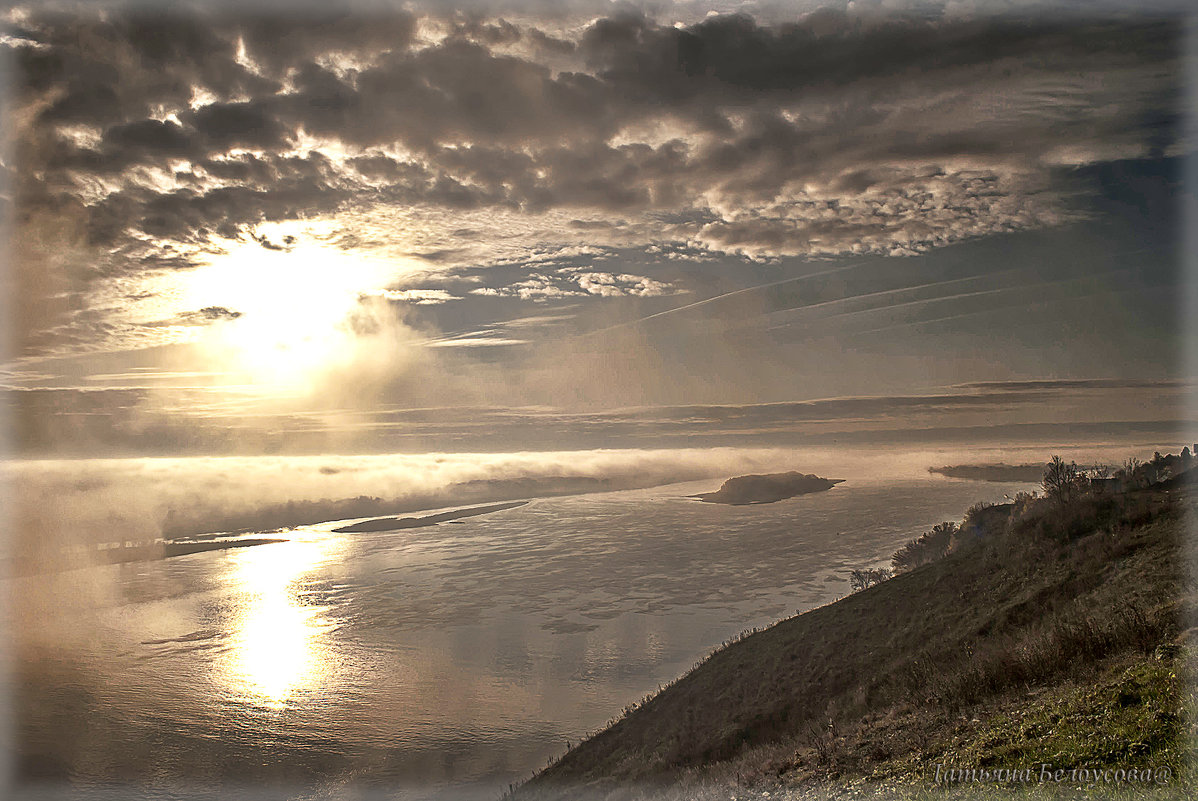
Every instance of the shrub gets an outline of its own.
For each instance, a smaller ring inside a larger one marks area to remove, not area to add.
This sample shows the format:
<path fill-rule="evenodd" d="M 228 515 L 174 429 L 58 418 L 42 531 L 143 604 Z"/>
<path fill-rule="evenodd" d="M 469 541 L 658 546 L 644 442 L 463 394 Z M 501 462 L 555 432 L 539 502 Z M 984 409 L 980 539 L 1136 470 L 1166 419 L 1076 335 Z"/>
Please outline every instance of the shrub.
<path fill-rule="evenodd" d="M 855 569 L 850 572 L 850 583 L 853 591 L 856 592 L 887 580 L 893 577 L 893 570 L 886 568 L 878 568 L 874 569 Z"/>
<path fill-rule="evenodd" d="M 894 572 L 902 572 L 939 559 L 948 553 L 958 531 L 957 524 L 946 521 L 935 526 L 932 530 L 909 542 L 892 556 L 892 567 Z"/>

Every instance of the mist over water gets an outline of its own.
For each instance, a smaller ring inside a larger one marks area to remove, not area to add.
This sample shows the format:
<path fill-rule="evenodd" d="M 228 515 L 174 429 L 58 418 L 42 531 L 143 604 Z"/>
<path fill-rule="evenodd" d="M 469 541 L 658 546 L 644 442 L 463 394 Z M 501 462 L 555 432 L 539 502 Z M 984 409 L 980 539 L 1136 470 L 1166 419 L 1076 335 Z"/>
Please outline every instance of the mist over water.
<path fill-rule="evenodd" d="M 246 529 L 270 530 L 297 524 L 477 502 L 595 490 L 644 487 L 784 464 L 794 452 L 764 449 L 695 449 L 671 450 L 640 449 L 507 453 L 449 453 L 325 456 L 145 458 L 21 461 L 2 464 L 16 492 L 21 535 L 15 546 L 41 548 L 47 561 L 56 557 L 46 543 L 71 546 Z"/>
<path fill-rule="evenodd" d="M 7 543 L 17 551 L 32 549 L 52 567 L 59 548 L 239 530 L 269 530 L 301 524 L 485 502 L 604 490 L 639 488 L 747 473 L 798 469 L 832 477 L 922 475 L 930 465 L 969 462 L 1043 462 L 1051 450 L 1082 461 L 1119 460 L 1131 452 L 1146 454 L 1167 444 L 1126 441 L 1081 447 L 1047 443 L 1009 447 L 898 447 L 854 446 L 762 448 L 704 447 L 672 449 L 639 448 L 496 453 L 440 453 L 356 455 L 16 460 L 0 462 L 0 476 L 13 491 L 16 535 Z"/>
<path fill-rule="evenodd" d="M 138 497 L 145 509 L 168 510 L 174 498 L 201 498 L 207 508 L 251 500 L 258 487 L 267 501 L 402 488 L 402 476 L 436 476 L 444 489 L 467 477 L 558 476 L 564 470 L 656 484 L 666 476 L 709 470 L 719 477 L 632 490 L 537 498 L 525 506 L 429 527 L 391 532 L 334 533 L 335 520 L 279 531 L 287 543 L 16 577 L 7 582 L 16 606 L 19 762 L 31 792 L 71 779 L 74 795 L 99 798 L 119 787 L 188 794 L 219 786 L 275 787 L 319 798 L 374 788 L 413 798 L 493 798 L 634 702 L 685 672 L 715 646 L 739 632 L 831 601 L 848 592 L 848 570 L 887 563 L 893 550 L 942 520 L 956 520 L 977 500 L 999 501 L 1033 485 L 954 480 L 928 474 L 926 466 L 963 461 L 1036 461 L 1044 451 L 1019 452 L 594 452 L 476 456 L 174 461 L 174 479 Z M 831 490 L 773 504 L 736 507 L 700 503 L 688 497 L 751 465 L 755 469 L 796 469 L 847 480 Z M 162 461 L 140 460 L 102 466 L 95 463 L 22 466 L 42 493 L 74 476 L 76 493 L 104 510 L 100 474 L 120 498 Z M 1066 454 L 1078 459 L 1103 455 L 1098 449 Z"/>

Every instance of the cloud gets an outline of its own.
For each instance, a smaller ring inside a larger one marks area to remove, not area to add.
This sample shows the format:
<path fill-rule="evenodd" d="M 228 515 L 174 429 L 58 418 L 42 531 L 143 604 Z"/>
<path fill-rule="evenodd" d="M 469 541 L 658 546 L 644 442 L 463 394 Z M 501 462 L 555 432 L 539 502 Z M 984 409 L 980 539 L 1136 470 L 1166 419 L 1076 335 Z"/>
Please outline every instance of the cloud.
<path fill-rule="evenodd" d="M 626 274 L 615 275 L 611 273 L 600 272 L 575 271 L 578 286 L 589 294 L 610 297 L 636 296 L 649 297 L 673 294 L 673 287 L 665 283 L 641 276 Z"/>
<path fill-rule="evenodd" d="M 516 297 L 527 300 L 543 300 L 591 296 L 611 298 L 618 297 L 654 297 L 674 294 L 678 291 L 671 285 L 645 276 L 594 271 L 581 267 L 567 266 L 550 273 L 540 271 L 529 273 L 527 278 L 499 287 L 481 287 L 470 290 L 470 294 L 489 297 Z"/>
<path fill-rule="evenodd" d="M 441 348 L 467 348 L 490 347 L 502 347 L 524 345 L 530 344 L 527 340 L 505 338 L 492 335 L 462 335 L 431 341 L 426 343 L 428 347 Z"/>
<path fill-rule="evenodd" d="M 402 290 L 383 290 L 377 295 L 388 300 L 397 301 L 419 305 L 435 305 L 459 299 L 459 297 L 443 289 L 406 289 Z"/>
<path fill-rule="evenodd" d="M 624 5 L 599 17 L 586 4 L 505 19 L 492 13 L 444 14 L 432 7 L 383 14 L 322 12 L 311 15 L 127 11 L 21 12 L 4 44 L 15 57 L 16 239 L 31 258 L 62 261 L 62 229 L 73 231 L 69 258 L 95 266 L 78 274 L 82 283 L 194 264 L 218 238 L 251 238 L 260 223 L 321 217 L 337 221 L 343 246 L 426 254 L 444 272 L 483 270 L 506 262 L 534 265 L 546 246 L 658 247 L 677 253 L 737 254 L 754 259 L 871 253 L 898 257 L 981 236 L 1061 225 L 1084 216 L 1067 178 L 1078 164 L 1179 152 L 1181 39 L 1173 19 L 1052 16 L 822 10 L 802 16 L 763 6 L 760 14 L 703 15 L 688 5 L 677 8 L 686 25 Z M 665 295 L 687 287 L 587 263 L 574 273 L 546 271 L 476 288 L 476 294 L 529 299 Z M 98 336 L 103 311 L 56 310 L 44 320 L 66 317 Z M 54 340 L 46 326 L 28 342 Z M 257 238 L 267 250 L 288 244 Z"/>
<path fill-rule="evenodd" d="M 1191 384 L 1169 380 L 1017 381 L 966 385 L 921 395 L 888 395 L 826 398 L 795 402 L 727 404 L 685 404 L 600 408 L 582 411 L 556 407 L 472 404 L 468 386 L 454 399 L 461 405 L 375 405 L 350 411 L 346 402 L 326 409 L 282 409 L 250 394 L 231 398 L 217 388 L 163 386 L 152 376 L 98 376 L 141 384 L 133 387 L 10 388 L 4 399 L 16 424 L 14 444 L 23 457 L 76 457 L 101 450 L 109 456 L 230 453 L 237 454 L 334 452 L 335 446 L 356 453 L 440 451 L 448 441 L 461 451 L 550 450 L 566 442 L 578 448 L 758 446 L 804 447 L 816 442 L 920 440 L 927 444 L 964 435 L 1003 444 L 1006 436 L 1033 439 L 1066 435 L 1070 426 L 1090 439 L 1106 430 L 1109 436 L 1140 433 L 1168 441 L 1193 422 L 1186 401 Z M 499 331 L 481 331 L 428 344 L 449 359 L 476 351 L 504 350 L 523 344 Z"/>
<path fill-rule="evenodd" d="M 210 306 L 194 311 L 183 312 L 168 320 L 154 321 L 142 324 L 151 327 L 178 326 L 200 326 L 222 321 L 239 319 L 243 313 L 220 306 Z"/>
<path fill-rule="evenodd" d="M 285 14 L 271 13 L 265 9 L 232 25 L 244 44 L 247 58 L 257 67 L 280 79 L 285 78 L 288 69 L 297 64 L 309 63 L 319 57 L 355 56 L 368 58 L 381 53 L 403 51 L 413 44 L 417 31 L 418 19 L 411 13 L 397 9 L 382 13 L 352 9 L 330 9 L 313 6 L 298 13 Z"/>

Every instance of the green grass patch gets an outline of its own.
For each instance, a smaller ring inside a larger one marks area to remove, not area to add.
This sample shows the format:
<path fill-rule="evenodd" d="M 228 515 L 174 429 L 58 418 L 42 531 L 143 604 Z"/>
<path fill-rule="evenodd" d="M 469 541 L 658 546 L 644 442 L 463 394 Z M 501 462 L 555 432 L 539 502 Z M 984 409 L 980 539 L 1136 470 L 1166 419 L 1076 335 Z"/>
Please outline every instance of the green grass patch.
<path fill-rule="evenodd" d="M 1123 670 L 1118 675 L 1090 688 L 1066 687 L 1046 694 L 1025 706 L 993 718 L 965 750 L 945 753 L 944 762 L 973 766 L 1038 766 L 1047 762 L 1057 769 L 1124 767 L 1168 767 L 1173 775 L 1180 775 L 1190 750 L 1183 746 L 1186 686 L 1180 660 L 1146 660 Z"/>

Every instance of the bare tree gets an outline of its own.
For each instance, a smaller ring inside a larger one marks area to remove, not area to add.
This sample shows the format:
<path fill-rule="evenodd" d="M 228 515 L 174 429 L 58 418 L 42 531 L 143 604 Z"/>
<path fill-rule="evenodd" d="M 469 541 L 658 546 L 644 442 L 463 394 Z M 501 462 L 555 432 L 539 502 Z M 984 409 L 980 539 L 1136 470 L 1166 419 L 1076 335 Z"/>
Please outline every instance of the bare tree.
<path fill-rule="evenodd" d="M 1141 460 L 1133 456 L 1128 458 L 1123 462 L 1121 472 L 1125 487 L 1132 488 L 1140 486 L 1143 479 L 1142 473 L 1145 465 Z"/>
<path fill-rule="evenodd" d="M 1070 503 L 1086 491 L 1088 480 L 1075 462 L 1065 463 L 1060 456 L 1054 455 L 1044 472 L 1042 484 L 1046 496 L 1064 504 Z"/>

